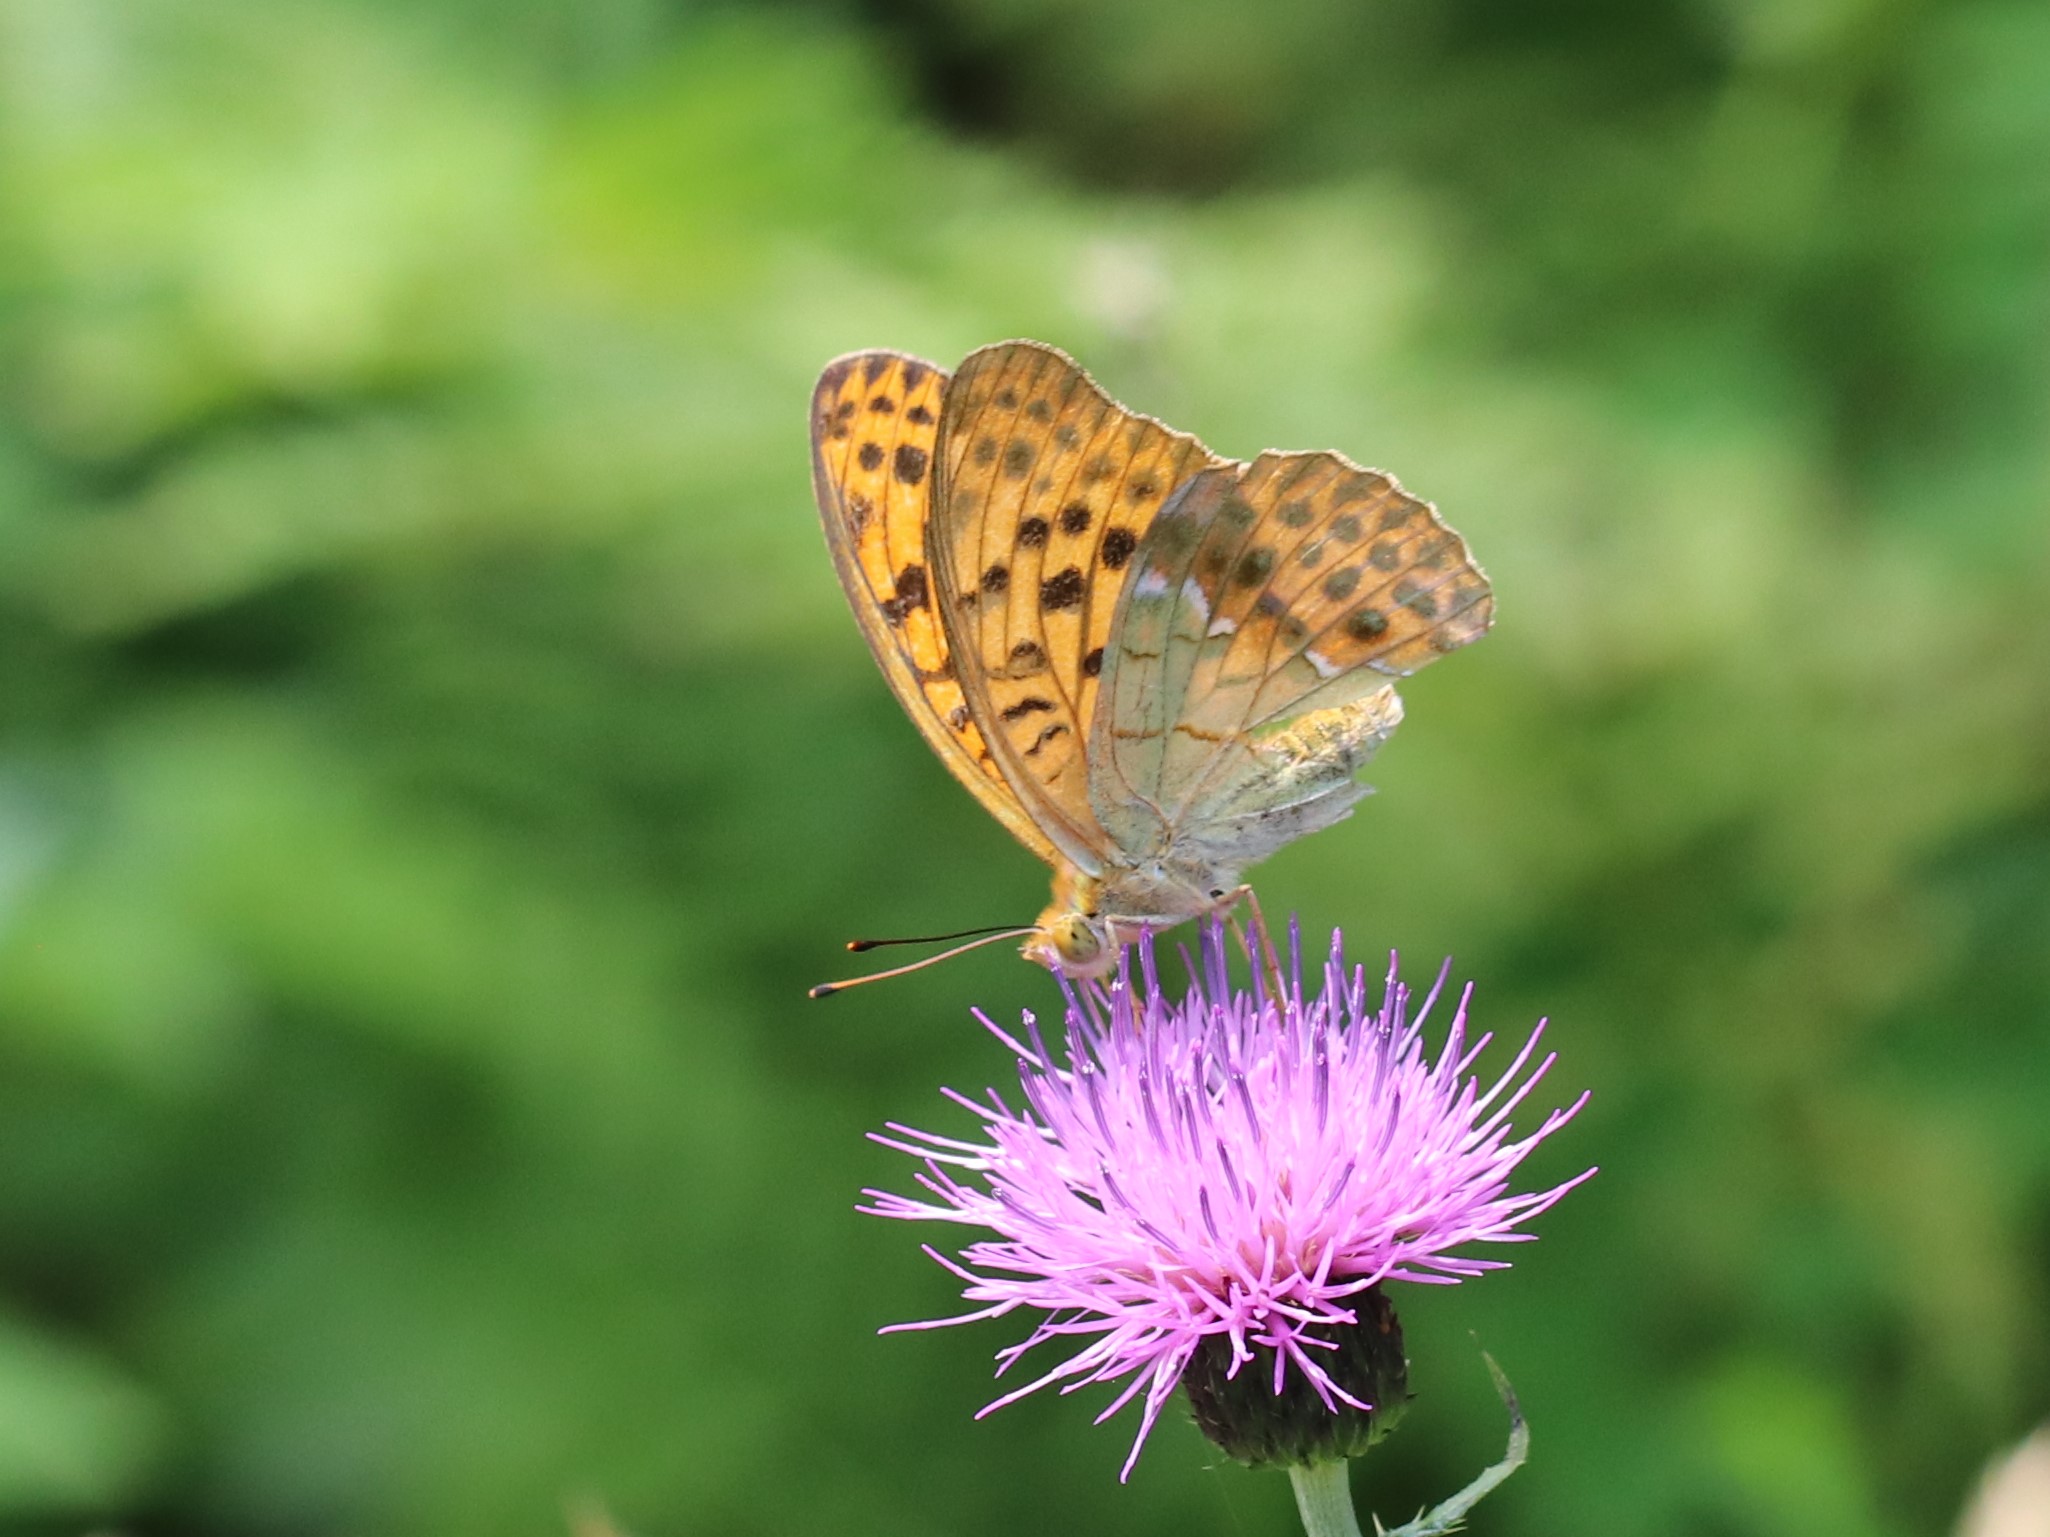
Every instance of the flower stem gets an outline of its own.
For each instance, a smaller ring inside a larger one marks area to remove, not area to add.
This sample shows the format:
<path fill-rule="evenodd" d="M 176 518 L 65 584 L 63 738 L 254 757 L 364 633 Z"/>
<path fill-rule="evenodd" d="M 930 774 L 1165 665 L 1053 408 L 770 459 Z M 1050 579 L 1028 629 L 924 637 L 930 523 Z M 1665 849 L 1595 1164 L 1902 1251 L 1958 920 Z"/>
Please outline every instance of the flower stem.
<path fill-rule="evenodd" d="M 1353 1505 L 1349 1479 L 1349 1461 L 1339 1459 L 1290 1468 L 1290 1478 L 1307 1537 L 1361 1537 Z"/>
<path fill-rule="evenodd" d="M 1482 1356 L 1510 1415 L 1511 1427 L 1506 1455 L 1456 1495 L 1403 1526 L 1388 1531 L 1375 1522 L 1376 1537 L 1443 1537 L 1460 1529 L 1468 1512 L 1485 1496 L 1517 1470 L 1527 1458 L 1530 1432 L 1512 1388 L 1494 1360 L 1484 1352 Z M 1336 1460 L 1290 1469 L 1290 1477 L 1307 1537 L 1362 1537 L 1352 1503 L 1348 1461 Z"/>

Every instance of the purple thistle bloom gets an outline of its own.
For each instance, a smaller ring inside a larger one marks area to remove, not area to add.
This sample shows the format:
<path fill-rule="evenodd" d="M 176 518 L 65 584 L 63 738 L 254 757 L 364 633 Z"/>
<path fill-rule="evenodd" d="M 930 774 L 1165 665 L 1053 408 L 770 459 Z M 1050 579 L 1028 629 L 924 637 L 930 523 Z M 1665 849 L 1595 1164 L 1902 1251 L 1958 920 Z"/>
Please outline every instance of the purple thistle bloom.
<path fill-rule="evenodd" d="M 1415 1016 L 1392 963 L 1378 1010 L 1368 1003 L 1365 967 L 1347 968 L 1336 932 L 1317 996 L 1305 997 L 1299 934 L 1293 931 L 1286 997 L 1231 988 L 1223 930 L 1213 925 L 1203 937 L 1204 975 L 1178 1004 L 1163 996 L 1150 943 L 1142 946 L 1136 988 L 1129 959 L 1111 985 L 1067 986 L 1066 1053 L 1057 1061 L 1028 1012 L 1022 1042 L 976 1014 L 1018 1056 L 1024 1108 L 1013 1110 L 992 1090 L 986 1105 L 946 1092 L 983 1120 L 987 1141 L 959 1141 L 893 1124 L 878 1141 L 922 1159 L 924 1199 L 866 1190 L 871 1215 L 985 1227 L 997 1236 L 967 1245 L 958 1262 L 926 1250 L 961 1281 L 977 1312 L 893 1328 L 933 1328 L 1034 1308 L 1047 1315 L 1029 1338 L 998 1353 L 1000 1376 L 1036 1345 L 1067 1336 L 1088 1342 L 1041 1376 L 984 1407 L 983 1415 L 1056 1382 L 1064 1391 L 1130 1377 L 1098 1424 L 1143 1393 L 1143 1416 L 1124 1474 L 1199 1348 L 1220 1351 L 1229 1375 L 1271 1357 L 1274 1395 L 1294 1372 L 1328 1411 L 1373 1410 L 1327 1369 L 1337 1356 L 1331 1335 L 1375 1315 L 1359 1295 L 1387 1281 L 1450 1284 L 1507 1264 L 1454 1252 L 1473 1243 L 1529 1240 L 1518 1227 L 1594 1173 L 1592 1169 L 1543 1193 L 1510 1195 L 1509 1175 L 1536 1144 L 1579 1111 L 1586 1094 L 1513 1141 L 1508 1117 L 1552 1065 L 1550 1054 L 1532 1066 L 1543 1023 L 1490 1088 L 1467 1072 L 1492 1037 L 1466 1040 L 1466 990 L 1436 1060 L 1428 1060 L 1419 1028 L 1443 986 L 1444 972 Z"/>

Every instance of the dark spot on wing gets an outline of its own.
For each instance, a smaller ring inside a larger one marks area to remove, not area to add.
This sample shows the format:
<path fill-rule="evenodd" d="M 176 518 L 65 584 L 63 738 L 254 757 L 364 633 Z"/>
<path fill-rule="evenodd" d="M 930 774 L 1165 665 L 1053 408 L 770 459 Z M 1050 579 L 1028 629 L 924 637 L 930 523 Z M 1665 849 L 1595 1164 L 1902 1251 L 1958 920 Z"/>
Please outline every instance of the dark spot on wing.
<path fill-rule="evenodd" d="M 1084 503 L 1071 503 L 1060 511 L 1059 524 L 1063 532 L 1069 535 L 1079 535 L 1087 531 L 1092 521 L 1092 510 Z"/>
<path fill-rule="evenodd" d="M 890 397 L 886 395 L 877 395 L 868 402 L 868 410 L 875 413 L 889 414 L 894 412 L 896 408 L 896 402 Z"/>
<path fill-rule="evenodd" d="M 1352 514 L 1345 514 L 1334 521 L 1331 527 L 1331 535 L 1343 542 L 1350 543 L 1356 542 L 1362 537 L 1363 529 L 1359 518 Z"/>
<path fill-rule="evenodd" d="M 880 468 L 884 459 L 884 452 L 879 444 L 872 442 L 864 442 L 860 447 L 857 454 L 858 462 L 863 470 L 872 472 Z"/>
<path fill-rule="evenodd" d="M 1284 612 L 1286 605 L 1283 599 L 1277 594 L 1270 590 L 1262 593 L 1254 605 L 1254 610 L 1258 615 L 1271 619 L 1277 617 Z"/>
<path fill-rule="evenodd" d="M 864 529 L 874 514 L 874 504 L 869 497 L 859 492 L 853 492 L 846 497 L 847 521 L 850 528 L 857 536 Z"/>
<path fill-rule="evenodd" d="M 1071 566 L 1042 582 L 1040 592 L 1040 604 L 1044 610 L 1057 611 L 1077 607 L 1081 601 L 1085 588 L 1083 575 L 1079 567 Z"/>
<path fill-rule="evenodd" d="M 1414 563 L 1426 569 L 1437 570 L 1445 566 L 1448 556 L 1456 549 L 1457 539 L 1448 533 L 1426 541 L 1417 551 Z"/>
<path fill-rule="evenodd" d="M 1081 672 L 1084 677 L 1093 678 L 1100 675 L 1104 657 L 1104 648 L 1099 646 L 1087 653 L 1082 661 Z"/>
<path fill-rule="evenodd" d="M 1121 570 L 1130 559 L 1137 546 L 1137 536 L 1129 528 L 1113 527 L 1105 533 L 1100 548 L 1101 563 L 1110 570 Z"/>
<path fill-rule="evenodd" d="M 1050 420 L 1053 414 L 1050 404 L 1044 399 L 1035 398 L 1028 403 L 1025 410 L 1027 417 L 1037 422 L 1044 423 Z"/>
<path fill-rule="evenodd" d="M 886 371 L 894 360 L 886 354 L 871 354 L 864 359 L 864 374 L 866 381 L 872 384 L 882 373 Z"/>
<path fill-rule="evenodd" d="M 993 437 L 985 436 L 976 440 L 973 446 L 971 456 L 975 464 L 985 466 L 993 462 L 997 455 L 999 449 Z"/>
<path fill-rule="evenodd" d="M 1407 578 L 1396 584 L 1393 590 L 1394 600 L 1426 619 L 1437 617 L 1438 606 L 1435 596 Z"/>
<path fill-rule="evenodd" d="M 898 444 L 894 457 L 894 469 L 897 480 L 908 485 L 917 485 L 924 479 L 928 465 L 928 453 L 916 444 Z"/>
<path fill-rule="evenodd" d="M 1007 385 L 998 391 L 995 397 L 995 404 L 1001 409 L 1008 411 L 1015 411 L 1019 402 L 1015 389 Z"/>
<path fill-rule="evenodd" d="M 1170 561 L 1188 555 L 1200 537 L 1201 530 L 1193 518 L 1183 513 L 1175 513 L 1157 518 L 1148 532 L 1154 554 L 1160 561 Z"/>
<path fill-rule="evenodd" d="M 1363 641 L 1373 640 L 1383 634 L 1388 628 L 1388 621 L 1380 611 L 1372 608 L 1362 608 L 1351 615 L 1346 622 L 1345 629 L 1353 639 Z"/>
<path fill-rule="evenodd" d="M 1000 713 L 1002 719 L 1006 721 L 1015 721 L 1033 713 L 1053 711 L 1055 707 L 1051 701 L 1037 696 L 1032 696 L 1023 699 L 1003 709 Z"/>
<path fill-rule="evenodd" d="M 1021 438 L 1011 440 L 1003 452 L 1003 470 L 1006 475 L 1014 479 L 1022 479 L 1031 469 L 1036 460 L 1036 451 L 1030 442 Z"/>
<path fill-rule="evenodd" d="M 1009 569 L 1001 564 L 992 564 L 982 575 L 980 583 L 981 591 L 992 596 L 1004 593 L 1009 585 Z"/>
<path fill-rule="evenodd" d="M 1024 755 L 1028 757 L 1035 756 L 1050 742 L 1069 731 L 1068 727 L 1061 723 L 1055 723 L 1044 727 L 1032 745 L 1026 749 Z"/>
<path fill-rule="evenodd" d="M 926 572 L 921 565 L 911 564 L 904 567 L 896 578 L 894 596 L 879 603 L 879 607 L 888 622 L 893 625 L 901 625 L 907 614 L 928 605 L 929 596 Z"/>
<path fill-rule="evenodd" d="M 1277 520 L 1288 528 L 1302 528 L 1308 524 L 1312 516 L 1312 510 L 1309 503 L 1303 500 L 1292 500 L 1281 505 L 1277 513 Z"/>
<path fill-rule="evenodd" d="M 921 383 L 929 370 L 924 363 L 916 361 L 905 361 L 901 375 L 903 387 L 907 395 Z"/>
<path fill-rule="evenodd" d="M 1129 483 L 1126 489 L 1128 498 L 1135 501 L 1152 499 L 1160 493 L 1160 484 L 1152 475 L 1148 474 L 1136 478 Z"/>
<path fill-rule="evenodd" d="M 1072 423 L 1063 422 L 1054 428 L 1052 435 L 1057 445 L 1064 449 L 1072 449 L 1079 441 L 1079 432 Z"/>
<path fill-rule="evenodd" d="M 1242 587 L 1251 587 L 1263 583 L 1275 565 L 1275 552 L 1271 547 L 1259 546 L 1245 552 L 1238 561 L 1233 573 L 1233 582 Z"/>
<path fill-rule="evenodd" d="M 946 718 L 949 725 L 957 732 L 965 731 L 971 718 L 964 703 L 953 707 L 948 713 Z"/>
<path fill-rule="evenodd" d="M 1019 522 L 1016 532 L 1016 541 L 1019 546 L 1025 548 L 1039 548 L 1044 546 L 1048 540 L 1050 529 L 1046 520 L 1038 517 L 1028 517 Z"/>
<path fill-rule="evenodd" d="M 1094 483 L 1108 478 L 1115 473 L 1116 467 L 1112 458 L 1105 454 L 1096 454 L 1083 466 L 1082 477 L 1085 483 Z"/>
<path fill-rule="evenodd" d="M 914 405 L 905 412 L 906 421 L 921 425 L 927 425 L 933 421 L 933 417 L 926 407 L 922 405 Z"/>
<path fill-rule="evenodd" d="M 1350 596 L 1357 588 L 1360 574 L 1358 568 L 1348 567 L 1333 571 L 1323 580 L 1322 589 L 1326 597 L 1334 601 L 1342 601 Z"/>
<path fill-rule="evenodd" d="M 1046 669 L 1047 663 L 1045 652 L 1038 643 L 1028 640 L 1021 640 L 1015 644 L 1009 655 L 1006 671 L 1012 677 L 1030 676 Z"/>

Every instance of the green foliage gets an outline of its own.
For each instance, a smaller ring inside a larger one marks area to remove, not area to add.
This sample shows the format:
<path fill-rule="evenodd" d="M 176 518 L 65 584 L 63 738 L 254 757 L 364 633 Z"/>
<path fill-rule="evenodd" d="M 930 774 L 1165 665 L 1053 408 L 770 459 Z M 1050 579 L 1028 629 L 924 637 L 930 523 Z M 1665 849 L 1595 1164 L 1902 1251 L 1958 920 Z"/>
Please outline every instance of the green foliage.
<path fill-rule="evenodd" d="M 843 966 L 836 939 L 1036 911 L 1040 874 L 932 763 L 861 652 L 812 524 L 802 414 L 815 369 L 841 350 L 887 344 L 945 359 L 1009 334 L 1063 344 L 1123 398 L 1234 453 L 1329 445 L 1396 470 L 1466 532 L 1501 594 L 1497 633 L 1418 681 L 1361 816 L 1273 861 L 1265 904 L 1478 978 L 1482 1024 L 1554 1016 L 1559 1082 L 1597 1095 L 1533 1177 L 1603 1164 L 1503 1277 L 1401 1298 L 1418 1404 L 1359 1477 L 1390 1522 L 1462 1485 L 1500 1444 L 1475 1330 L 1525 1395 L 1536 1458 L 1478 1514 L 1489 1532 L 1899 1535 L 1942 1528 L 1982 1458 L 2050 1412 L 2050 627 L 2050 351 L 2050 26 L 2020 0 L 1379 5 L 943 0 L 870 18 L 743 5 L 6 0 L 0 26 L 0 1523 L 224 1533 L 544 1534 L 595 1500 L 636 1533 L 1288 1532 L 1286 1483 L 1223 1467 L 1178 1423 L 1118 1489 L 1124 1439 L 1071 1400 L 971 1421 L 1005 1325 L 877 1341 L 879 1324 L 951 1311 L 948 1281 L 896 1231 L 851 1214 L 859 1187 L 908 1175 L 861 1133 L 1008 1072 L 965 1008 L 1051 1007 L 1050 983 L 1000 954 L 818 1006 L 801 993 Z"/>

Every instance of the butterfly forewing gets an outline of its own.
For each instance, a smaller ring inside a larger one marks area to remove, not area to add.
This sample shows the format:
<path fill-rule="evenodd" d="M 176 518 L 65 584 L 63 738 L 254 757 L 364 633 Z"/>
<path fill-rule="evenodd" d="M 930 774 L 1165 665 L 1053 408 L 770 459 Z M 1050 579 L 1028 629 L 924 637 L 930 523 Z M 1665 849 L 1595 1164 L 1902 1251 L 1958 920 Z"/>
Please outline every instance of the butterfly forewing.
<path fill-rule="evenodd" d="M 1036 343 L 1013 342 L 982 349 L 965 360 L 946 392 L 940 435 L 940 498 L 929 552 L 955 644 L 977 664 L 960 668 L 972 713 L 982 721 L 994 755 L 1057 845 L 1083 869 L 1097 869 L 1111 851 L 1091 806 L 1085 750 L 1120 590 L 1156 512 L 1180 483 L 1215 459 L 1197 440 L 1122 409 L 1062 353 Z"/>
<path fill-rule="evenodd" d="M 1188 483 L 1157 522 L 1140 550 L 1104 672 L 1111 702 L 1092 739 L 1093 799 L 1107 833 L 1122 845 L 1227 844 L 1247 861 L 1339 816 L 1362 792 L 1350 776 L 1400 719 L 1400 706 L 1388 684 L 1482 634 L 1493 613 L 1489 587 L 1458 536 L 1387 476 L 1320 454 L 1265 454 L 1249 466 L 1213 470 Z"/>
<path fill-rule="evenodd" d="M 968 706 L 937 608 L 925 549 L 935 483 L 939 422 L 948 382 L 946 373 L 921 360 L 892 352 L 868 352 L 842 357 L 826 367 L 814 392 L 811 423 L 815 491 L 827 539 L 843 586 L 873 652 L 904 708 L 950 770 L 1035 854 L 1051 861 L 1054 849 L 1019 802 L 991 754 Z"/>

